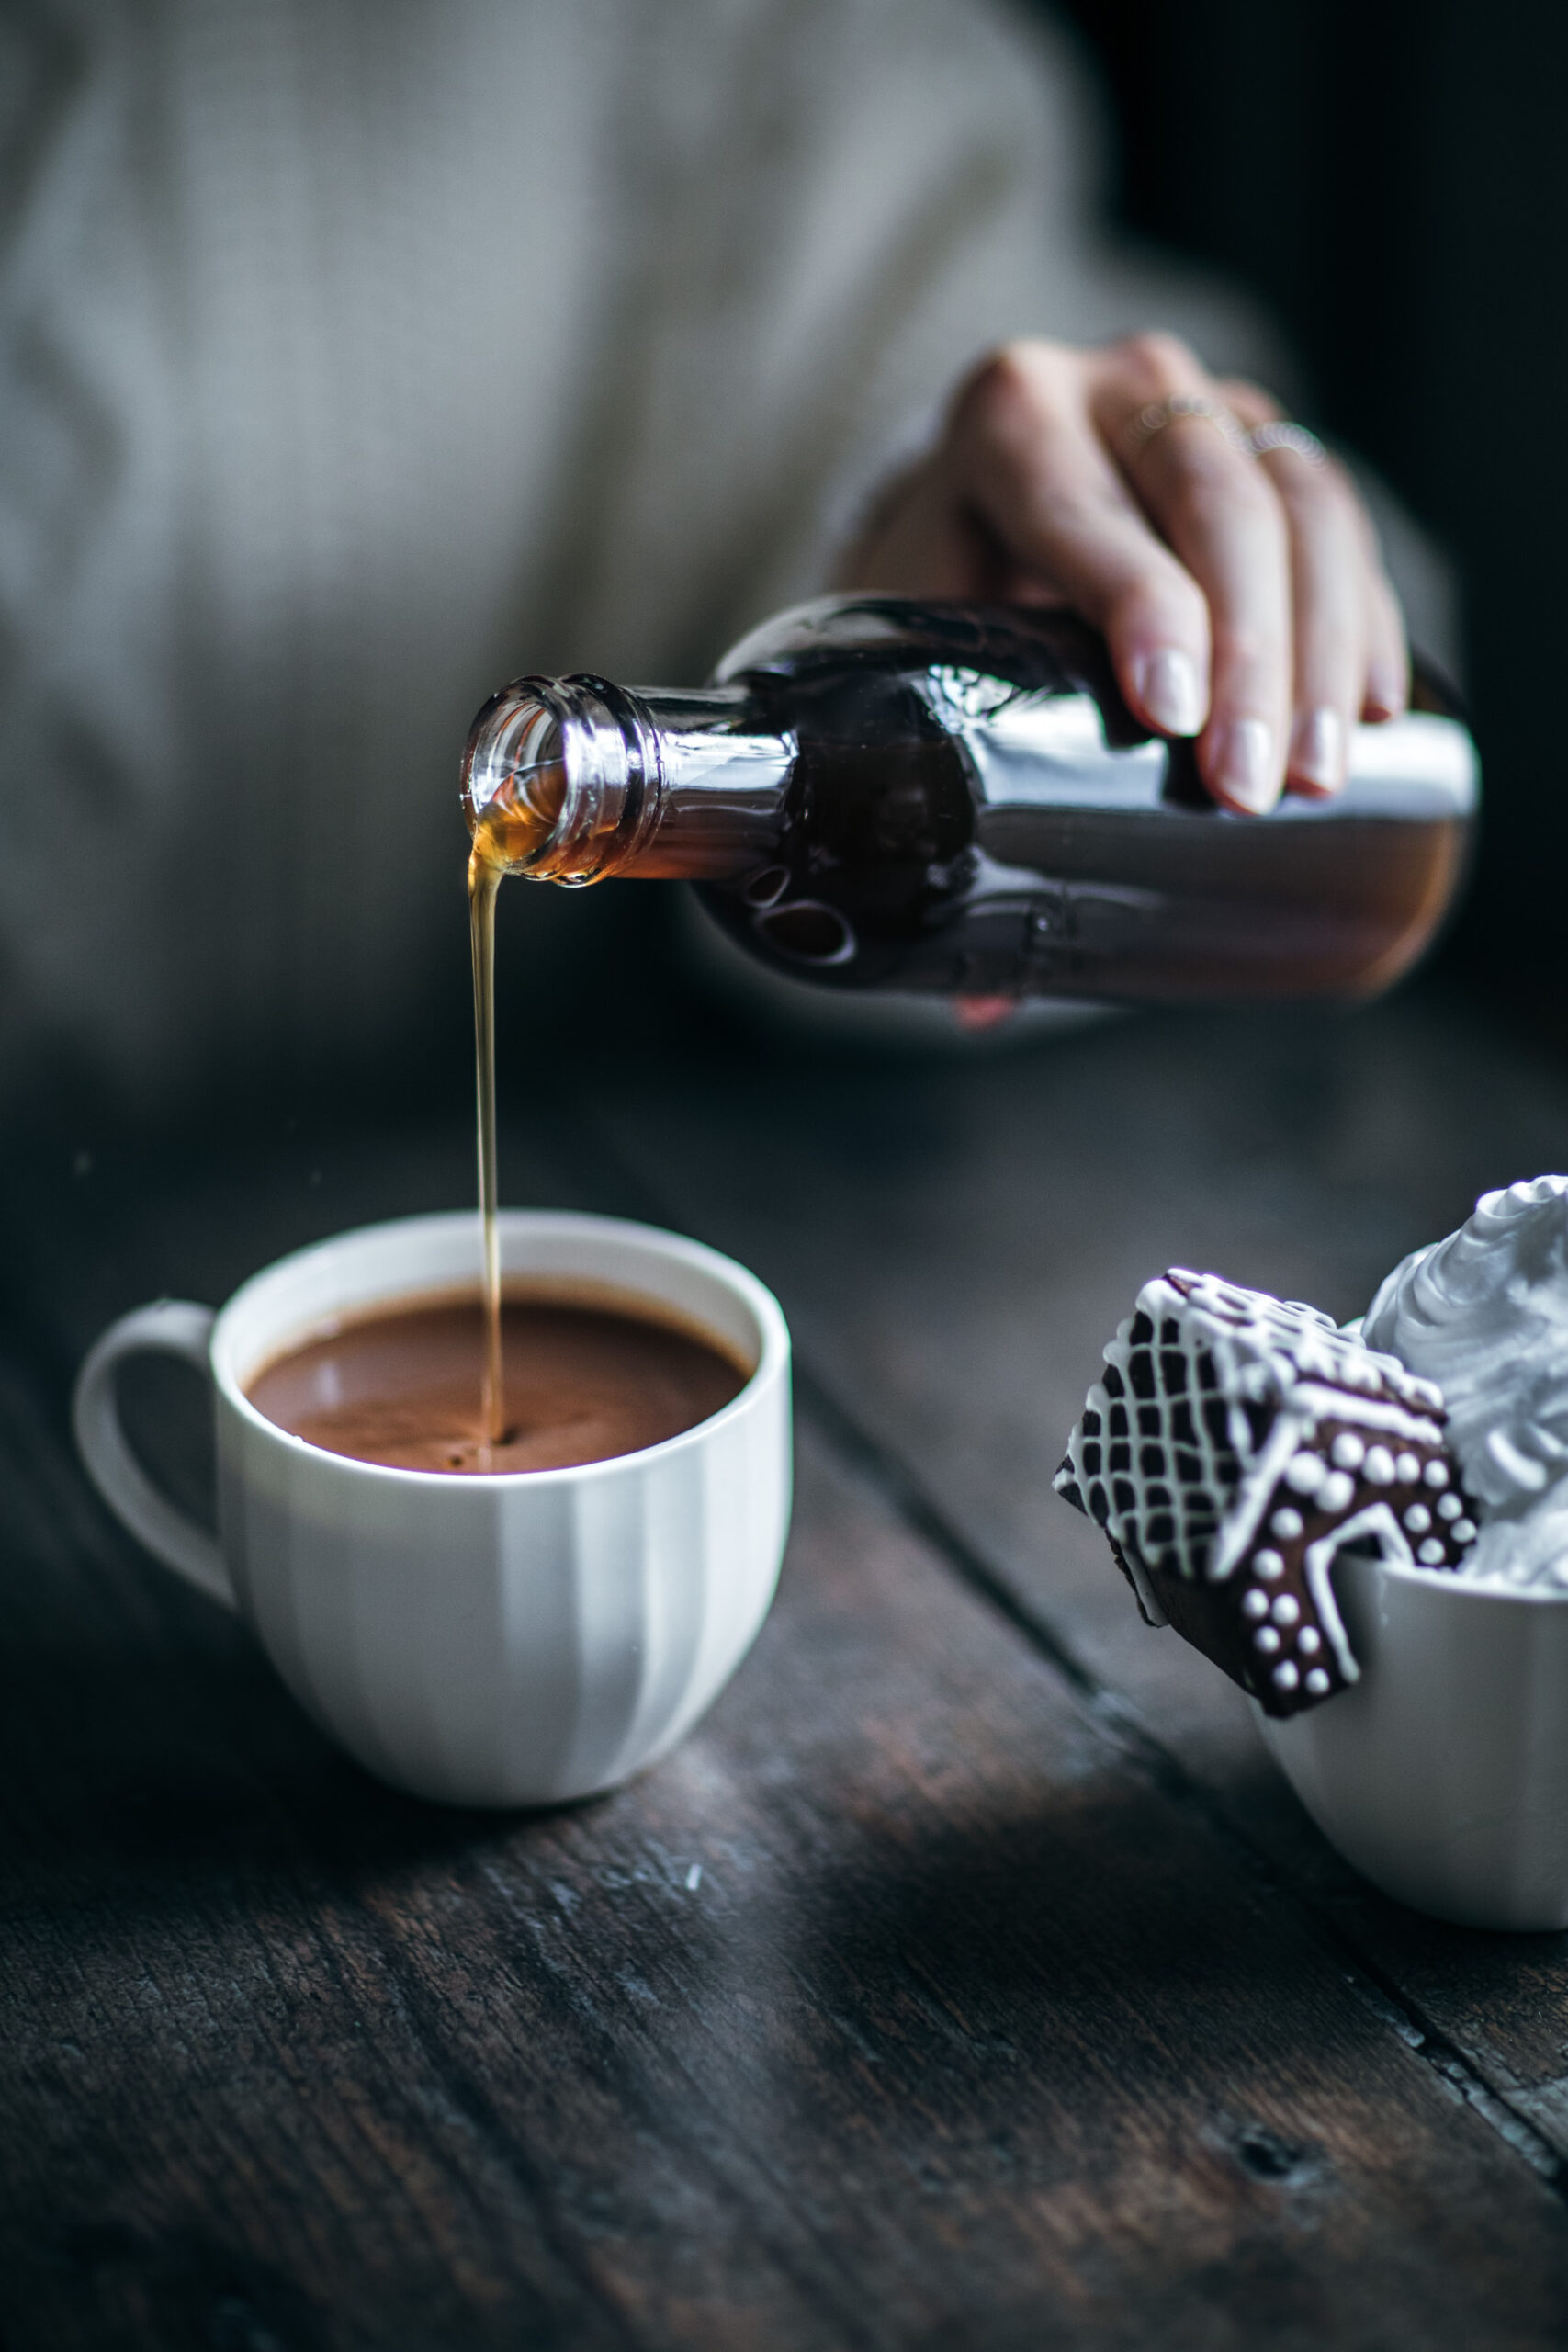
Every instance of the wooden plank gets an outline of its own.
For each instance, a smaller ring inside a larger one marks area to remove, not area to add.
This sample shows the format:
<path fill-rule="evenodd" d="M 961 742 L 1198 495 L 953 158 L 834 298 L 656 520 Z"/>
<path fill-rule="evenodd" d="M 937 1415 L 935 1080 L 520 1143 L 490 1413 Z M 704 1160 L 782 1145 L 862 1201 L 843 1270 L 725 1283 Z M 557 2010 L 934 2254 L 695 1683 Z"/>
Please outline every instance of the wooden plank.
<path fill-rule="evenodd" d="M 1452 1227 L 1484 1187 L 1562 1165 L 1568 1147 L 1568 1088 L 1556 1067 L 1500 1023 L 1438 992 L 1409 995 L 1355 1015 L 1299 1012 L 1133 1020 L 1042 1046 L 957 1063 L 837 1063 L 738 1046 L 722 1068 L 628 1069 L 594 1095 L 594 1114 L 674 1217 L 749 1260 L 780 1291 L 806 1354 L 834 1396 L 935 1504 L 970 1552 L 1053 1641 L 1120 1701 L 1355 1942 L 1364 1960 L 1568 2152 L 1568 1939 L 1479 1938 L 1419 1921 L 1372 1894 L 1318 1838 L 1262 1751 L 1239 1693 L 1172 1635 L 1145 1631 L 1096 1532 L 1053 1497 L 1048 1481 L 1106 1340 L 1148 1274 L 1174 1262 L 1208 1267 L 1348 1316 L 1405 1250 Z"/>
<path fill-rule="evenodd" d="M 238 1627 L 153 1570 L 102 1521 L 67 1455 L 58 1414 L 24 1367 L 0 1396 L 0 1600 L 7 1629 L 0 1698 L 0 2329 L 9 2352 L 82 2346 L 1237 2346 L 1555 2345 L 1568 2284 L 1568 2211 L 1384 2022 L 1281 1895 L 1249 1875 L 1202 1808 L 1172 1795 L 1060 1676 L 807 1438 L 797 1537 L 778 1610 L 733 1690 L 676 1758 L 615 1798 L 537 1820 L 446 1813 L 392 1797 L 334 1756 L 284 1696 Z"/>

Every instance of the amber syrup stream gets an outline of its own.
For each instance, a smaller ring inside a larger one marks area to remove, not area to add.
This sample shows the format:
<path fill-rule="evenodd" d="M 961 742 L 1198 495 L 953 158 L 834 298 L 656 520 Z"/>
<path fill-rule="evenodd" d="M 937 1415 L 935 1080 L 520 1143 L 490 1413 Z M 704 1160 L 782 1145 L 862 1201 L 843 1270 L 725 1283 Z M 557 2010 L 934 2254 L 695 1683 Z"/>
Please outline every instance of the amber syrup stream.
<path fill-rule="evenodd" d="M 507 1439 L 502 1340 L 502 1295 L 499 1242 L 495 1045 L 494 936 L 496 899 L 501 882 L 509 872 L 526 870 L 559 817 L 566 780 L 558 765 L 533 769 L 483 805 L 468 804 L 471 845 L 468 872 L 475 1035 L 479 1190 L 482 1237 L 483 1355 L 480 1388 L 481 1467 L 491 1467 L 491 1450 Z"/>
<path fill-rule="evenodd" d="M 479 1188 L 482 1234 L 482 1285 L 484 1343 L 480 1395 L 483 1466 L 489 1467 L 491 1449 L 502 1442 L 505 1433 L 500 1249 L 499 1245 L 494 1027 L 494 924 L 496 898 L 504 869 L 488 855 L 485 828 L 475 834 L 468 864 L 469 923 L 474 997 Z"/>

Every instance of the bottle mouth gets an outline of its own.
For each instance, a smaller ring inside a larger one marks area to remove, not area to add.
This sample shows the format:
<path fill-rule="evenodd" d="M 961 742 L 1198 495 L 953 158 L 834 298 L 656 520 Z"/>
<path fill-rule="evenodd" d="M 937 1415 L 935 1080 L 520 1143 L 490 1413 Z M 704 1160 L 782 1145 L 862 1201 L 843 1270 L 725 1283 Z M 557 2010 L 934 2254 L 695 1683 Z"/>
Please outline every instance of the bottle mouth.
<path fill-rule="evenodd" d="M 461 799 L 478 859 L 502 873 L 537 873 L 559 831 L 569 790 L 562 715 L 531 681 L 520 681 L 495 695 L 477 717 L 466 745 L 461 772 Z"/>
<path fill-rule="evenodd" d="M 503 688 L 484 706 L 470 730 L 461 769 L 461 798 L 478 861 L 497 873 L 580 886 L 601 878 L 629 855 L 650 804 L 645 783 L 657 773 L 635 697 L 597 679 L 526 677 Z"/>

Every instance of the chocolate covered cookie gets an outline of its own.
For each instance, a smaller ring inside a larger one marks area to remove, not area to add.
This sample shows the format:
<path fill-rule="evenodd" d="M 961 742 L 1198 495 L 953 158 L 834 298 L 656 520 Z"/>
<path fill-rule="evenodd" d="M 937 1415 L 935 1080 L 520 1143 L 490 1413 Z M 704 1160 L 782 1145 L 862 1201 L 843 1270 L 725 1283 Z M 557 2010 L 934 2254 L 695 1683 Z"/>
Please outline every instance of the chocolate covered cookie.
<path fill-rule="evenodd" d="M 1475 1540 L 1474 1516 L 1445 1439 L 1441 1390 L 1338 1329 L 1321 1311 L 1177 1268 L 1144 1285 L 1133 1314 L 1105 1350 L 1105 1375 L 1091 1389 L 1055 1482 L 1057 1491 L 1102 1527 L 1149 1623 L 1169 1623 L 1279 1717 L 1322 1702 L 1359 1677 L 1335 1600 L 1330 1571 L 1338 1550 L 1353 1545 L 1405 1566 L 1452 1569 Z"/>

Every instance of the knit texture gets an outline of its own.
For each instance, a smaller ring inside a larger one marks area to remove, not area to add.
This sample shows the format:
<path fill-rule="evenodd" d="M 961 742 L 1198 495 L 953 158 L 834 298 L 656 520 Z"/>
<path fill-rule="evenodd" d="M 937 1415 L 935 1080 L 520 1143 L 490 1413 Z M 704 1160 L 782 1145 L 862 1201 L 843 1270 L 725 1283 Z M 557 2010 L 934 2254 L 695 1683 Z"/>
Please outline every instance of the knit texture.
<path fill-rule="evenodd" d="M 457 756 L 473 708 L 500 680 L 526 670 L 587 667 L 624 679 L 694 683 L 739 628 L 819 583 L 827 530 L 981 346 L 1028 328 L 1082 337 L 1172 312 L 1092 236 L 1071 64 L 1004 16 L 953 0 L 43 0 L 0 21 L 6 168 L 0 332 L 0 1089 L 47 1057 L 74 1057 L 147 1103 L 276 1057 L 302 1075 L 381 1047 L 443 975 L 463 969 Z M 1212 303 L 1195 322 L 1220 361 L 1245 356 L 1246 336 Z M 560 907 L 536 926 L 545 967 L 568 937 Z"/>

